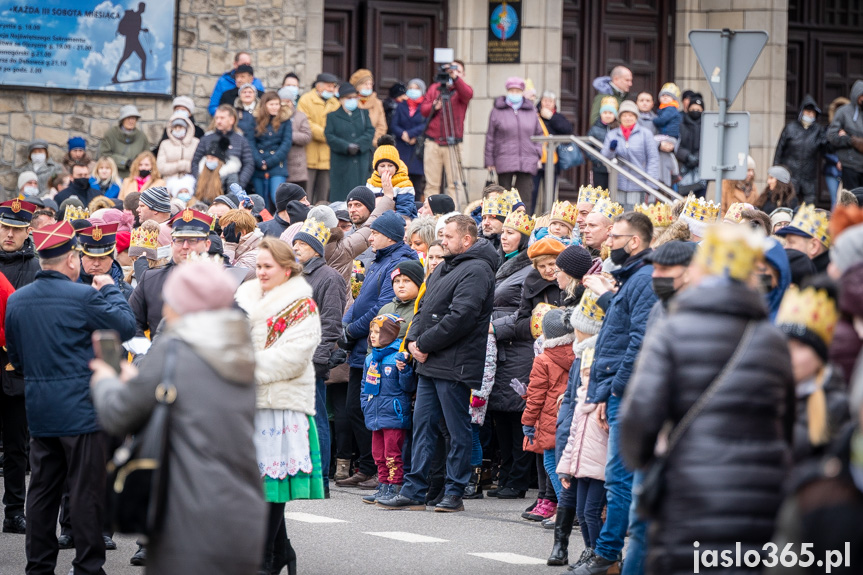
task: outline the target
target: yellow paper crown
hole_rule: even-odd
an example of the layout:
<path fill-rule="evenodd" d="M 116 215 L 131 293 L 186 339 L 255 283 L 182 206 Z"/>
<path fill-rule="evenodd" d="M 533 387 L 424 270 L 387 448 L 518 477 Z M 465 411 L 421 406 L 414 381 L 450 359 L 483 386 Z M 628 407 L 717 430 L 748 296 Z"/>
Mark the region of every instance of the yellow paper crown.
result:
<path fill-rule="evenodd" d="M 718 221 L 721 206 L 715 203 L 711 200 L 707 200 L 690 195 L 687 200 L 680 217 L 683 218 L 688 218 L 697 222 L 712 223 Z"/>
<path fill-rule="evenodd" d="M 304 233 L 309 235 L 320 241 L 321 244 L 325 246 L 330 238 L 331 232 L 324 222 L 320 222 L 313 217 L 305 220 L 301 228 L 299 233 Z"/>
<path fill-rule="evenodd" d="M 538 304 L 534 309 L 531 316 L 531 333 L 534 339 L 537 339 L 542 333 L 542 321 L 545 315 L 551 310 L 557 307 L 543 302 Z"/>
<path fill-rule="evenodd" d="M 506 191 L 499 195 L 500 198 L 509 203 L 511 207 L 519 203 L 522 203 L 519 192 L 516 188 L 513 188 L 507 191 Z"/>
<path fill-rule="evenodd" d="M 536 223 L 533 217 L 521 211 L 513 211 L 508 214 L 504 223 L 503 227 L 512 229 L 524 235 L 529 236 L 532 232 Z"/>
<path fill-rule="evenodd" d="M 618 215 L 624 212 L 623 206 L 607 198 L 601 198 L 594 206 L 592 211 L 600 214 L 610 220 L 611 220 Z"/>
<path fill-rule="evenodd" d="M 584 316 L 593 321 L 602 322 L 605 316 L 605 312 L 597 305 L 597 297 L 591 290 L 586 289 L 581 299 L 578 310 Z"/>
<path fill-rule="evenodd" d="M 159 230 L 152 230 L 148 231 L 141 228 L 137 228 L 132 230 L 130 238 L 130 247 L 135 247 L 149 249 L 159 249 L 158 239 L 159 235 Z"/>
<path fill-rule="evenodd" d="M 764 236 L 747 226 L 723 225 L 710 226 L 706 229 L 704 238 L 697 250 L 694 263 L 703 270 L 706 274 L 714 276 L 726 276 L 739 281 L 746 281 L 750 276 L 757 262 L 763 257 L 764 249 Z"/>
<path fill-rule="evenodd" d="M 616 97 L 612 96 L 606 96 L 601 99 L 600 107 L 612 106 L 616 112 L 619 107 L 619 103 Z"/>
<path fill-rule="evenodd" d="M 575 226 L 578 214 L 576 205 L 571 204 L 567 201 L 561 202 L 554 202 L 550 215 L 550 221 L 553 220 L 563 221 L 573 227 Z"/>
<path fill-rule="evenodd" d="M 583 350 L 581 354 L 580 361 L 580 370 L 584 370 L 590 368 L 593 362 L 595 355 L 595 347 L 588 347 Z"/>
<path fill-rule="evenodd" d="M 790 285 L 783 298 L 778 311 L 776 321 L 777 325 L 787 325 L 811 331 L 821 339 L 827 347 L 832 341 L 836 324 L 839 318 L 836 303 L 829 296 L 826 290 L 809 287 L 801 291 L 796 286 Z"/>
<path fill-rule="evenodd" d="M 797 212 L 788 227 L 793 227 L 810 236 L 819 240 L 826 248 L 830 248 L 831 240 L 829 229 L 829 215 L 826 211 L 816 209 L 814 205 L 808 204 L 803 204 Z"/>
<path fill-rule="evenodd" d="M 577 202 L 579 204 L 584 203 L 595 204 L 602 198 L 609 198 L 609 191 L 600 187 L 588 186 L 580 186 Z"/>
<path fill-rule="evenodd" d="M 638 204 L 634 206 L 634 211 L 644 214 L 650 219 L 654 228 L 662 228 L 670 226 L 674 221 L 671 209 L 671 204 L 660 203 L 648 204 Z"/>
<path fill-rule="evenodd" d="M 506 217 L 512 210 L 512 205 L 506 197 L 502 194 L 498 194 L 498 195 L 484 199 L 482 205 L 482 216 L 489 215 Z"/>
<path fill-rule="evenodd" d="M 742 219 L 742 210 L 748 209 L 749 205 L 744 203 L 738 202 L 730 205 L 724 216 L 724 220 L 735 223 L 740 223 Z"/>
<path fill-rule="evenodd" d="M 67 205 L 64 215 L 64 221 L 71 221 L 81 219 L 86 219 L 90 217 L 89 209 L 85 208 L 80 208 L 74 205 Z"/>

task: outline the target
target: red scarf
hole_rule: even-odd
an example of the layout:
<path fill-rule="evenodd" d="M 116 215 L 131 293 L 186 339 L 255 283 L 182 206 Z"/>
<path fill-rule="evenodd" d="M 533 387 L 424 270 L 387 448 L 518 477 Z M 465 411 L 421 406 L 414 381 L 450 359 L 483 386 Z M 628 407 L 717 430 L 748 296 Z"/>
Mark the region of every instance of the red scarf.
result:
<path fill-rule="evenodd" d="M 422 102 L 422 97 L 418 100 L 408 99 L 407 102 L 409 110 L 409 114 L 412 118 L 420 106 Z"/>
<path fill-rule="evenodd" d="M 623 135 L 627 142 L 636 124 L 634 124 L 629 127 L 628 128 L 621 125 L 620 128 Z"/>
<path fill-rule="evenodd" d="M 134 177 L 137 185 L 138 191 L 142 191 L 141 190 L 149 180 L 150 180 L 151 176 L 147 176 L 147 178 Z"/>

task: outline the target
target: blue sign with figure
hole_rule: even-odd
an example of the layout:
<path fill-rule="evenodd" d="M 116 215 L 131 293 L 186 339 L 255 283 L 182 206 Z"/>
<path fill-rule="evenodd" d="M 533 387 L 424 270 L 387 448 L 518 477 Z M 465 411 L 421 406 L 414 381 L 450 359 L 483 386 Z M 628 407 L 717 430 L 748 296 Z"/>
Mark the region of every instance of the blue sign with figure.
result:
<path fill-rule="evenodd" d="M 520 63 L 521 13 L 521 0 L 507 0 L 503 1 L 489 1 L 489 22 L 487 56 L 487 64 L 505 64 Z"/>
<path fill-rule="evenodd" d="M 26 0 L 0 0 L 0 85 L 52 89 L 135 93 L 170 96 L 173 92 L 174 23 L 176 16 L 176 2 L 172 0 L 142 2 L 137 0 Z"/>

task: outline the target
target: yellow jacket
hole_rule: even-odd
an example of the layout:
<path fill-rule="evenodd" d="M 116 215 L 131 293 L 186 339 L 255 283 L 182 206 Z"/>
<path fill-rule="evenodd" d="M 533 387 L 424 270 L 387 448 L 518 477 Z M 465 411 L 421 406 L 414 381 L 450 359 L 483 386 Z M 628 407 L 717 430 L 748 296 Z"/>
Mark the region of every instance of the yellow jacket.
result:
<path fill-rule="evenodd" d="M 325 101 L 314 89 L 300 96 L 297 108 L 307 115 L 312 133 L 312 140 L 305 148 L 308 169 L 323 170 L 330 170 L 330 152 L 324 132 L 326 124 L 326 115 L 335 110 L 340 106 L 339 100 L 334 96 Z"/>

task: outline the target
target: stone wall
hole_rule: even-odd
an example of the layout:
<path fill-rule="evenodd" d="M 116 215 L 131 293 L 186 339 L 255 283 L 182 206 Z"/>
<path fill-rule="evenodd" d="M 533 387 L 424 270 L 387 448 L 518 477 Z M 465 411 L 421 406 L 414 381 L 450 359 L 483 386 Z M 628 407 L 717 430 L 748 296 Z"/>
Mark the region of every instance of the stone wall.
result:
<path fill-rule="evenodd" d="M 179 0 L 175 66 L 177 70 L 176 95 L 191 95 L 196 103 L 195 119 L 199 125 L 206 126 L 210 120 L 207 107 L 212 89 L 219 76 L 231 67 L 233 56 L 238 50 L 251 52 L 256 75 L 267 87 L 278 88 L 285 73 L 295 71 L 300 77 L 304 88 L 308 88 L 309 76 L 320 70 L 322 58 L 323 1 L 319 0 Z M 140 125 L 152 143 L 157 141 L 171 112 L 171 98 L 128 97 L 121 94 L 41 92 L 5 88 L 0 94 L 0 185 L 6 190 L 14 189 L 17 182 L 17 168 L 25 163 L 28 143 L 34 139 L 45 139 L 49 144 L 49 156 L 58 161 L 66 154 L 66 141 L 73 136 L 85 136 L 90 154 L 97 157 L 100 138 L 116 122 L 121 104 L 136 104 L 142 116 Z"/>

